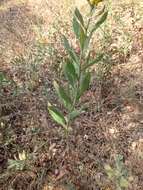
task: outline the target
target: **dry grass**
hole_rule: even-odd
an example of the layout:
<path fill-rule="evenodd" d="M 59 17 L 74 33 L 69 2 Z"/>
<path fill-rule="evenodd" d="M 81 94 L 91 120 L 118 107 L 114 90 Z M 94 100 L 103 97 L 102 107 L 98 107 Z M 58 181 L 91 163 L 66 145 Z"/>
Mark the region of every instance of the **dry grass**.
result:
<path fill-rule="evenodd" d="M 65 33 L 69 38 L 73 39 L 73 35 L 71 31 L 71 19 L 72 9 L 75 4 L 71 4 L 70 1 L 51 2 L 47 0 L 20 0 L 3 0 L 0 4 L 0 71 L 4 72 L 7 82 L 0 84 L 0 180 L 0 190 L 12 189 L 16 190 L 23 189 L 44 190 L 79 189 L 84 190 L 115 189 L 115 184 L 110 181 L 105 174 L 104 165 L 106 163 L 114 165 L 114 156 L 121 153 L 124 157 L 124 164 L 133 179 L 130 183 L 129 190 L 141 190 L 143 186 L 142 161 L 143 161 L 143 111 L 142 107 L 143 103 L 143 41 L 142 14 L 143 6 L 141 1 L 134 1 L 106 2 L 109 6 L 109 18 L 106 25 L 100 29 L 92 44 L 93 51 L 93 55 L 100 51 L 104 51 L 107 58 L 102 66 L 96 67 L 94 76 L 92 85 L 88 92 L 82 99 L 89 107 L 86 113 L 76 120 L 69 138 L 69 143 L 70 153 L 66 148 L 67 141 L 61 128 L 51 121 L 47 111 L 47 101 L 57 102 L 52 85 L 52 81 L 54 77 L 59 77 L 60 65 L 65 55 L 63 48 L 60 42 L 60 34 Z M 21 163 L 22 170 L 18 169 L 14 165 L 12 169 L 8 169 L 9 164 L 8 160 L 17 161 L 17 165 Z M 25 151 L 25 156 L 21 158 L 22 151 Z M 84 4 L 80 9 L 84 11 Z"/>

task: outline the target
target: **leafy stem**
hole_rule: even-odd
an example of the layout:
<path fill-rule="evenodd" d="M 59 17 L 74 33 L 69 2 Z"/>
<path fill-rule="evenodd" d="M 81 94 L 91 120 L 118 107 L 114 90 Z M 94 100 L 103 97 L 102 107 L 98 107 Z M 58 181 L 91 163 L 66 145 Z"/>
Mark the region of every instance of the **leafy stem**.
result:
<path fill-rule="evenodd" d="M 65 78 L 67 81 L 67 88 L 63 87 L 60 85 L 55 81 L 54 82 L 54 86 L 58 96 L 61 104 L 65 107 L 67 115 L 64 114 L 59 110 L 50 104 L 48 105 L 48 109 L 51 116 L 57 123 L 63 126 L 66 129 L 67 137 L 69 133 L 69 128 L 73 121 L 83 112 L 82 108 L 77 109 L 77 104 L 79 103 L 80 99 L 84 93 L 88 90 L 90 83 L 91 78 L 91 74 L 89 70 L 90 67 L 97 63 L 102 59 L 102 55 L 101 55 L 97 57 L 93 60 L 91 60 L 90 54 L 90 50 L 89 46 L 92 35 L 104 22 L 106 19 L 107 15 L 107 11 L 103 10 L 100 15 L 100 20 L 99 18 L 93 26 L 92 27 L 91 20 L 92 19 L 95 9 L 96 8 L 92 5 L 90 8 L 89 18 L 87 22 L 87 24 L 84 20 L 82 15 L 78 9 L 76 8 L 74 13 L 73 22 L 73 30 L 78 42 L 80 49 L 80 54 L 78 55 L 70 44 L 68 40 L 64 35 L 63 38 L 63 44 L 68 56 L 64 65 L 64 69 Z M 88 55 L 86 55 L 87 53 L 88 51 Z"/>
<path fill-rule="evenodd" d="M 79 91 L 81 78 L 82 68 L 82 60 L 86 60 L 86 58 L 84 56 L 83 50 L 81 49 L 79 61 L 79 77 L 77 83 L 77 87 L 76 92 L 73 103 L 71 111 L 73 111 L 75 108 L 77 100 L 78 93 Z M 93 15 L 94 11 L 94 9 L 92 6 L 90 9 L 89 18 L 87 24 L 88 25 L 84 28 L 86 28 L 85 33 L 86 31 L 85 35 L 87 38 L 88 30 L 90 25 L 91 19 Z M 87 48 L 88 50 L 88 47 Z"/>

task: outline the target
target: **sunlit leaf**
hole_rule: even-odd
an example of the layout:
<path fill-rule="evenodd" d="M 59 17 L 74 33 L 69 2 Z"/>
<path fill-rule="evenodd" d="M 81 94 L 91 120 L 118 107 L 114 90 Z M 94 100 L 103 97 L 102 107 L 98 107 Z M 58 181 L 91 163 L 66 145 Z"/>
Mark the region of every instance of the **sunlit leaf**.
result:
<path fill-rule="evenodd" d="M 50 114 L 54 121 L 56 121 L 56 122 L 64 127 L 66 125 L 66 121 L 63 114 L 56 108 L 53 106 L 48 106 L 48 110 Z"/>
<path fill-rule="evenodd" d="M 114 169 L 112 169 L 110 165 L 106 164 L 104 167 L 109 178 L 110 179 L 112 179 L 114 175 Z"/>
<path fill-rule="evenodd" d="M 121 177 L 120 182 L 120 186 L 124 188 L 126 188 L 130 185 L 129 184 L 128 180 L 123 177 Z"/>
<path fill-rule="evenodd" d="M 85 30 L 83 18 L 78 9 L 76 9 L 75 12 L 73 20 L 73 29 L 76 36 L 80 43 L 81 49 L 85 48 L 84 47 L 85 42 L 86 38 L 86 33 L 85 31 L 87 30 Z"/>
<path fill-rule="evenodd" d="M 73 26 L 74 32 L 76 36 L 80 43 L 81 49 L 85 48 L 84 47 L 84 44 L 86 39 L 86 35 L 82 27 L 76 19 L 74 16 L 73 21 Z"/>
<path fill-rule="evenodd" d="M 84 21 L 82 16 L 78 8 L 76 8 L 74 13 L 81 25 L 84 27 Z"/>

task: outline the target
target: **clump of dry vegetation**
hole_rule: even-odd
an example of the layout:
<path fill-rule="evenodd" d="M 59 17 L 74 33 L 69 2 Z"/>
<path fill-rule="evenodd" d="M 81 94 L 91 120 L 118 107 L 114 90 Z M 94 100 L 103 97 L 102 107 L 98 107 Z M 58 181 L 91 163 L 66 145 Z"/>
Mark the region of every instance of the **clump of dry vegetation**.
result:
<path fill-rule="evenodd" d="M 72 31 L 72 16 L 77 5 L 82 14 L 86 15 L 84 19 L 88 18 L 86 1 L 81 4 L 71 0 L 65 1 L 34 0 L 4 0 L 0 2 L 0 119 L 0 190 L 23 190 L 27 189 L 40 190 L 68 190 L 72 189 L 91 190 L 117 190 L 127 189 L 132 190 L 141 190 L 143 186 L 143 175 L 142 171 L 143 155 L 143 54 L 143 4 L 140 0 L 114 1 L 106 1 L 98 5 L 98 14 L 105 4 L 108 10 L 108 17 L 106 21 L 98 30 L 96 34 L 92 39 L 90 47 L 91 53 L 91 57 L 94 58 L 102 52 L 104 52 L 104 57 L 100 62 L 92 67 L 92 82 L 86 92 L 81 99 L 82 104 L 86 105 L 85 112 L 75 120 L 72 126 L 72 130 L 68 134 L 68 152 L 67 149 L 67 137 L 64 132 L 62 127 L 52 121 L 48 111 L 48 102 L 58 105 L 58 101 L 53 84 L 53 80 L 62 81 L 62 85 L 64 85 L 62 65 L 67 58 L 67 55 L 61 42 L 61 35 L 67 36 L 78 56 L 79 54 L 79 47 Z M 92 25 L 95 21 L 94 15 L 91 19 Z M 65 114 L 65 110 L 60 106 L 61 111 Z"/>

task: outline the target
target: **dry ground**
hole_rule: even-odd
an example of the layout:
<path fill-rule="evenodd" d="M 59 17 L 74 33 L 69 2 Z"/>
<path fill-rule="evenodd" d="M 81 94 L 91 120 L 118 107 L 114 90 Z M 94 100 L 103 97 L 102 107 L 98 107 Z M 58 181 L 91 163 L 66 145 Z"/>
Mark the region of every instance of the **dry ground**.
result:
<path fill-rule="evenodd" d="M 70 27 L 69 16 L 65 17 L 66 14 L 69 15 L 70 10 L 66 8 L 66 12 L 62 12 L 68 4 L 54 2 L 52 6 L 48 0 L 2 0 L 0 3 L 0 51 L 1 55 L 0 64 L 0 71 L 4 72 L 8 80 L 13 81 L 2 86 L 0 97 L 0 167 L 0 189 L 5 190 L 9 189 L 18 190 L 32 189 L 37 190 L 63 189 L 100 190 L 115 190 L 115 184 L 108 179 L 104 167 L 106 163 L 114 165 L 114 155 L 119 154 L 124 155 L 124 164 L 132 178 L 128 190 L 143 190 L 143 28 L 139 18 L 137 23 L 129 23 L 128 33 L 132 35 L 131 43 L 129 43 L 129 52 L 118 51 L 118 47 L 122 44 L 117 40 L 122 33 L 111 32 L 114 38 L 111 39 L 109 49 L 105 45 L 103 48 L 107 54 L 113 54 L 113 65 L 109 73 L 107 78 L 101 80 L 94 79 L 91 87 L 81 101 L 87 103 L 89 107 L 86 113 L 76 120 L 73 126 L 73 130 L 70 135 L 68 141 L 70 151 L 67 151 L 67 140 L 64 135 L 63 130 L 52 121 L 47 112 L 47 101 L 57 101 L 52 86 L 52 78 L 59 77 L 55 68 L 60 62 L 64 54 L 62 49 L 51 54 L 47 54 L 51 40 L 54 40 L 58 30 L 61 25 L 63 30 L 67 30 L 66 26 Z M 8 160 L 19 160 L 19 154 L 26 151 L 26 162 L 24 162 L 24 169 L 8 169 Z M 125 17 L 131 17 L 125 6 L 125 13 L 121 17 L 125 22 Z M 18 55 L 23 55 L 22 59 L 14 59 Z M 51 32 L 52 23 L 56 26 Z M 35 59 L 38 64 L 34 67 Z M 42 55 L 42 59 L 39 59 L 39 55 Z M 134 18 L 139 15 L 134 14 Z M 127 32 L 126 28 L 122 32 Z M 60 18 L 57 23 L 57 17 Z M 122 6 L 118 5 L 117 9 Z M 58 23 L 61 18 L 62 22 Z"/>

